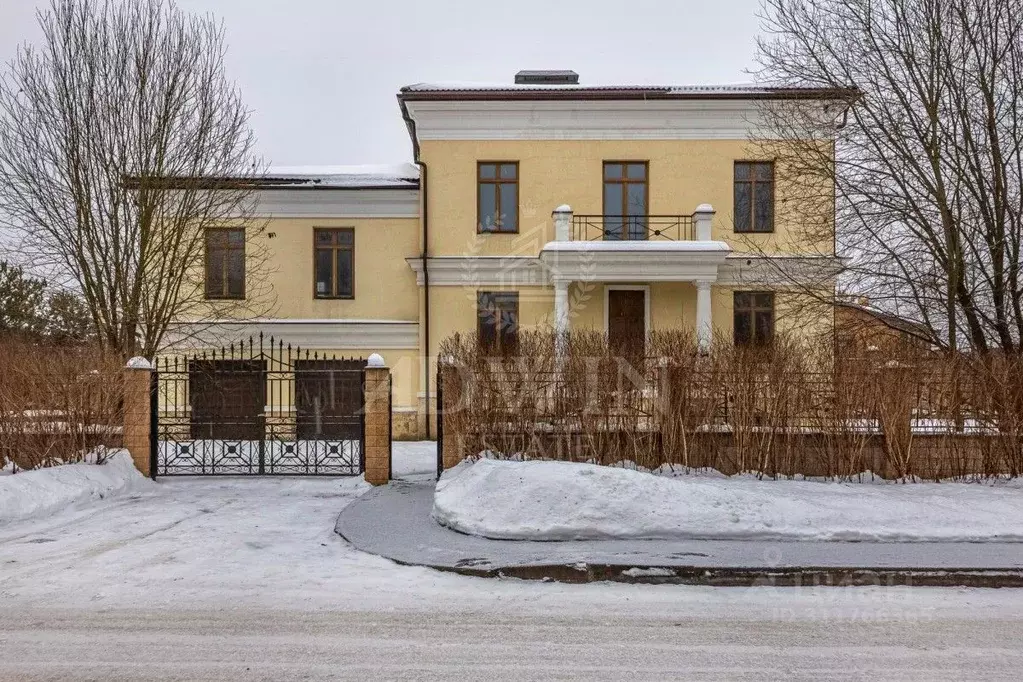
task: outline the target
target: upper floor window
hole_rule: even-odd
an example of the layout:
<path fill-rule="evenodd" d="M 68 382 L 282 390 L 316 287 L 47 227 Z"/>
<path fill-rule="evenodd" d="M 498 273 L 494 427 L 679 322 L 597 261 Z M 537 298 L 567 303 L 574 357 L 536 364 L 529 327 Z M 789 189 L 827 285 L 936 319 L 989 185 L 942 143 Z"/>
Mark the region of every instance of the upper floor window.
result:
<path fill-rule="evenodd" d="M 775 315 L 775 298 L 773 292 L 755 291 L 735 291 L 733 297 L 734 321 L 733 332 L 735 345 L 765 345 L 770 343 L 773 338 Z"/>
<path fill-rule="evenodd" d="M 245 299 L 245 229 L 210 228 L 205 231 L 205 295 L 207 299 Z"/>
<path fill-rule="evenodd" d="M 320 299 L 341 298 L 354 298 L 354 228 L 314 228 L 314 257 L 315 297 Z"/>
<path fill-rule="evenodd" d="M 734 165 L 734 231 L 741 233 L 769 233 L 774 231 L 774 162 L 761 162 L 737 161 Z"/>
<path fill-rule="evenodd" d="M 477 167 L 478 195 L 478 233 L 514 233 L 518 231 L 518 162 L 480 162 Z"/>
<path fill-rule="evenodd" d="M 481 346 L 491 352 L 501 354 L 514 353 L 517 349 L 519 313 L 517 292 L 478 292 L 478 334 Z"/>
<path fill-rule="evenodd" d="M 603 186 L 604 240 L 630 240 L 647 239 L 648 191 L 648 162 L 634 162 L 604 162 L 603 167 Z"/>

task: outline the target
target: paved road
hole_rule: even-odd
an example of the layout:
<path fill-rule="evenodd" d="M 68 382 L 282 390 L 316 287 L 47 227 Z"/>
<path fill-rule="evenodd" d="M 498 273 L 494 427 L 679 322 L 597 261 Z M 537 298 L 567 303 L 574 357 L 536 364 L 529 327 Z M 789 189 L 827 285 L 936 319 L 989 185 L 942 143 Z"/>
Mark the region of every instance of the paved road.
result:
<path fill-rule="evenodd" d="M 1023 664 L 1023 590 L 717 588 L 610 584 L 569 585 L 462 577 L 397 564 L 356 551 L 332 532 L 335 516 L 362 490 L 358 481 L 224 480 L 166 482 L 146 493 L 45 520 L 0 528 L 0 680 L 587 679 L 922 679 L 1017 679 Z"/>
<path fill-rule="evenodd" d="M 1016 679 L 1023 664 L 1019 623 L 997 623 L 939 619 L 909 626 L 895 622 L 744 620 L 741 612 L 726 618 L 694 618 L 682 613 L 674 619 L 621 618 L 567 618 L 547 613 L 508 617 L 497 614 L 355 613 L 303 614 L 234 609 L 227 611 L 115 611 L 98 613 L 35 611 L 8 611 L 0 621 L 1 679 L 189 680 L 468 679 L 625 679 L 636 680 L 871 679 L 929 680 L 948 679 Z"/>

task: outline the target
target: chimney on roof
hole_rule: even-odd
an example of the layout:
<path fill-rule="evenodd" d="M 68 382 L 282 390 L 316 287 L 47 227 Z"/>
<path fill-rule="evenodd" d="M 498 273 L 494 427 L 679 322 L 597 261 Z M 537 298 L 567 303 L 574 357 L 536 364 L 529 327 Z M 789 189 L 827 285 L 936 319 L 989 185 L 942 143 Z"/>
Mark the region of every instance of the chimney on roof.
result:
<path fill-rule="evenodd" d="M 520 85 L 577 85 L 579 82 L 579 74 L 570 70 L 521 70 L 515 76 L 515 84 Z"/>

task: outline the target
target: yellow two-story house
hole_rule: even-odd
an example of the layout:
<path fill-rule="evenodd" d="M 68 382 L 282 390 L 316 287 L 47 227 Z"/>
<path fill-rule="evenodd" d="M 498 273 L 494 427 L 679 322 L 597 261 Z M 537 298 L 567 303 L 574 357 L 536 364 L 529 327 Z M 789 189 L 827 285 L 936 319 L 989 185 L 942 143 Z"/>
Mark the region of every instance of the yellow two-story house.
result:
<path fill-rule="evenodd" d="M 262 332 L 306 348 L 352 357 L 380 353 L 392 371 L 395 438 L 431 437 L 435 407 L 434 364 L 442 340 L 456 332 L 477 332 L 494 344 L 511 343 L 517 331 L 548 324 L 557 329 L 589 328 L 606 331 L 612 344 L 640 343 L 651 330 L 690 327 L 704 346 L 724 338 L 741 345 L 765 340 L 787 324 L 783 312 L 799 294 L 791 286 L 805 272 L 805 284 L 833 288 L 838 265 L 833 242 L 818 237 L 832 232 L 830 215 L 811 232 L 779 197 L 776 161 L 764 152 L 761 112 L 764 101 L 827 101 L 838 94 L 816 89 L 775 89 L 757 86 L 584 86 L 572 71 L 521 72 L 507 85 L 419 84 L 402 88 L 397 101 L 414 146 L 414 163 L 393 167 L 275 168 L 260 183 L 258 204 L 271 266 L 266 279 L 276 301 L 272 315 L 229 321 L 219 327 L 224 339 Z M 207 292 L 212 297 L 245 297 L 247 268 L 242 242 L 214 229 L 207 242 Z M 833 324 L 830 310 L 812 322 L 825 330 Z M 799 235 L 817 234 L 811 245 Z"/>

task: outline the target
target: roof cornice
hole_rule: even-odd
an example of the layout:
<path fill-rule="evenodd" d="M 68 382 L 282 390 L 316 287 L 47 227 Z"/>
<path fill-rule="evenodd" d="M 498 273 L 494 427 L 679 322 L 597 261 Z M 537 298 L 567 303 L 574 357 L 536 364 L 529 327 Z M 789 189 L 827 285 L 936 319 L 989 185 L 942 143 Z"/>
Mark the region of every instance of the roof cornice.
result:
<path fill-rule="evenodd" d="M 441 85 L 420 90 L 420 86 L 408 86 L 401 89 L 398 97 L 401 102 L 430 101 L 601 101 L 618 100 L 623 101 L 674 100 L 796 100 L 849 101 L 861 96 L 858 88 L 795 88 L 771 87 L 739 89 L 694 88 L 690 89 L 667 87 L 599 87 L 531 88 L 527 87 L 445 88 Z"/>
<path fill-rule="evenodd" d="M 716 139 L 747 140 L 753 137 L 769 137 L 775 134 L 765 113 L 757 102 L 748 98 L 714 99 L 691 99 L 631 100 L 530 100 L 502 101 L 498 100 L 434 99 L 401 101 L 403 110 L 416 143 L 431 140 L 629 140 Z M 806 104 L 821 108 L 823 123 L 827 123 L 833 115 L 825 112 L 825 101 Z M 831 130 L 824 124 L 817 130 L 807 132 L 812 136 L 827 136 Z"/>

